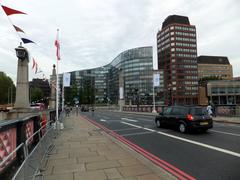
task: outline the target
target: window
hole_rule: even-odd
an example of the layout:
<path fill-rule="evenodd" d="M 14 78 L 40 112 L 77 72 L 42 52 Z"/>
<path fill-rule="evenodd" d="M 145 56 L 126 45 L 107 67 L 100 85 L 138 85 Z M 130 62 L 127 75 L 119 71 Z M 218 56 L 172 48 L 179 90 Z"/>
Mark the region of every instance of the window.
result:
<path fill-rule="evenodd" d="M 174 107 L 171 114 L 176 115 L 187 115 L 187 109 L 185 108 L 178 107 Z"/>
<path fill-rule="evenodd" d="M 171 114 L 172 108 L 173 107 L 168 107 L 164 109 L 164 114 L 167 115 Z"/>

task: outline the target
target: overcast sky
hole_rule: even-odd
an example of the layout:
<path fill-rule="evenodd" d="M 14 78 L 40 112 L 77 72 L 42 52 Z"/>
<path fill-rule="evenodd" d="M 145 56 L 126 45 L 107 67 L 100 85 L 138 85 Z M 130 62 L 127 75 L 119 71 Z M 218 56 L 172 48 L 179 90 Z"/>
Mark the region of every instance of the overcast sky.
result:
<path fill-rule="evenodd" d="M 226 0 L 222 1 L 216 0 L 117 0 L 70 0 L 66 1 L 62 0 L 1 0 L 1 4 L 27 13 L 27 15 L 18 14 L 9 16 L 12 22 L 25 31 L 24 37 L 30 39 L 37 43 L 24 45 L 30 52 L 31 56 L 36 59 L 41 69 L 48 79 L 52 71 L 52 66 L 56 61 L 54 41 L 56 37 L 56 29 L 60 28 L 61 58 L 59 62 L 59 73 L 98 67 L 105 65 L 112 61 L 118 54 L 125 50 L 137 47 L 146 46 L 153 46 L 154 50 L 154 68 L 156 68 L 157 61 L 156 54 L 156 32 L 161 29 L 162 23 L 167 16 L 174 14 L 188 16 L 191 24 L 196 26 L 197 36 L 198 55 L 208 55 L 227 56 L 233 66 L 233 70 L 234 76 L 240 76 L 240 0 Z M 17 61 L 14 48 L 19 45 L 20 40 L 2 9 L 0 9 L 0 71 L 3 71 L 16 82 Z M 29 67 L 30 79 L 35 78 L 42 78 L 42 73 L 35 75 L 31 69 L 32 63 L 31 59 Z"/>

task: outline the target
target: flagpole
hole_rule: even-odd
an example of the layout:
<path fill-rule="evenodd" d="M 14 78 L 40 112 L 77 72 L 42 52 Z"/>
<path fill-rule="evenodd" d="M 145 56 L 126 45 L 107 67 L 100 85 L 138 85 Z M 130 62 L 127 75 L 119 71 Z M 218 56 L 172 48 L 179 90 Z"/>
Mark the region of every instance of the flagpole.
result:
<path fill-rule="evenodd" d="M 65 102 L 64 95 L 64 74 L 63 72 L 63 76 L 62 81 L 63 79 L 62 84 L 62 111 L 64 111 L 64 100 Z"/>
<path fill-rule="evenodd" d="M 59 100 L 58 91 L 58 77 L 59 79 L 58 74 L 58 62 L 59 60 L 57 56 L 56 70 L 56 117 L 57 125 L 59 123 L 59 119 L 58 106 L 58 98 Z M 59 29 L 57 29 L 57 38 L 58 40 L 59 33 Z"/>
<path fill-rule="evenodd" d="M 156 112 L 155 99 L 155 92 L 154 79 L 154 74 L 153 76 L 153 108 L 152 113 L 156 113 L 157 111 Z"/>

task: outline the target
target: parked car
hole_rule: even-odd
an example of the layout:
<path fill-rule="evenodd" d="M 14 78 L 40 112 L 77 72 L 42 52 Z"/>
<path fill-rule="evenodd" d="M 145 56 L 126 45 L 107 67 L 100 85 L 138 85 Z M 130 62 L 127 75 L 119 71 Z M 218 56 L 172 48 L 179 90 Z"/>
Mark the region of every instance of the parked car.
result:
<path fill-rule="evenodd" d="M 209 129 L 213 127 L 213 122 L 211 117 L 209 116 L 205 107 L 195 106 L 170 106 L 164 108 L 163 112 L 156 116 L 155 121 L 157 127 L 159 127 L 168 126 L 177 128 L 181 133 L 185 133 L 189 131 L 189 130 L 200 129 L 203 131 L 207 131 Z"/>

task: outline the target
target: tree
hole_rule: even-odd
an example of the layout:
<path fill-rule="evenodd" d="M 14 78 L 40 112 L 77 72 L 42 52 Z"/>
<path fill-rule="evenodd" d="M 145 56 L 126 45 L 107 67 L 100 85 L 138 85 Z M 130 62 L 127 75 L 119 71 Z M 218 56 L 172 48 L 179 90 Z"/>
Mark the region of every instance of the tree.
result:
<path fill-rule="evenodd" d="M 16 89 L 14 84 L 11 78 L 7 76 L 4 72 L 0 72 L 0 104 L 6 104 L 11 102 L 11 98 L 12 99 L 14 103 L 15 96 L 15 93 Z"/>
<path fill-rule="evenodd" d="M 43 91 L 39 88 L 34 88 L 32 89 L 31 90 L 31 95 L 30 99 L 31 97 L 31 102 L 42 102 L 44 97 L 44 95 Z"/>

